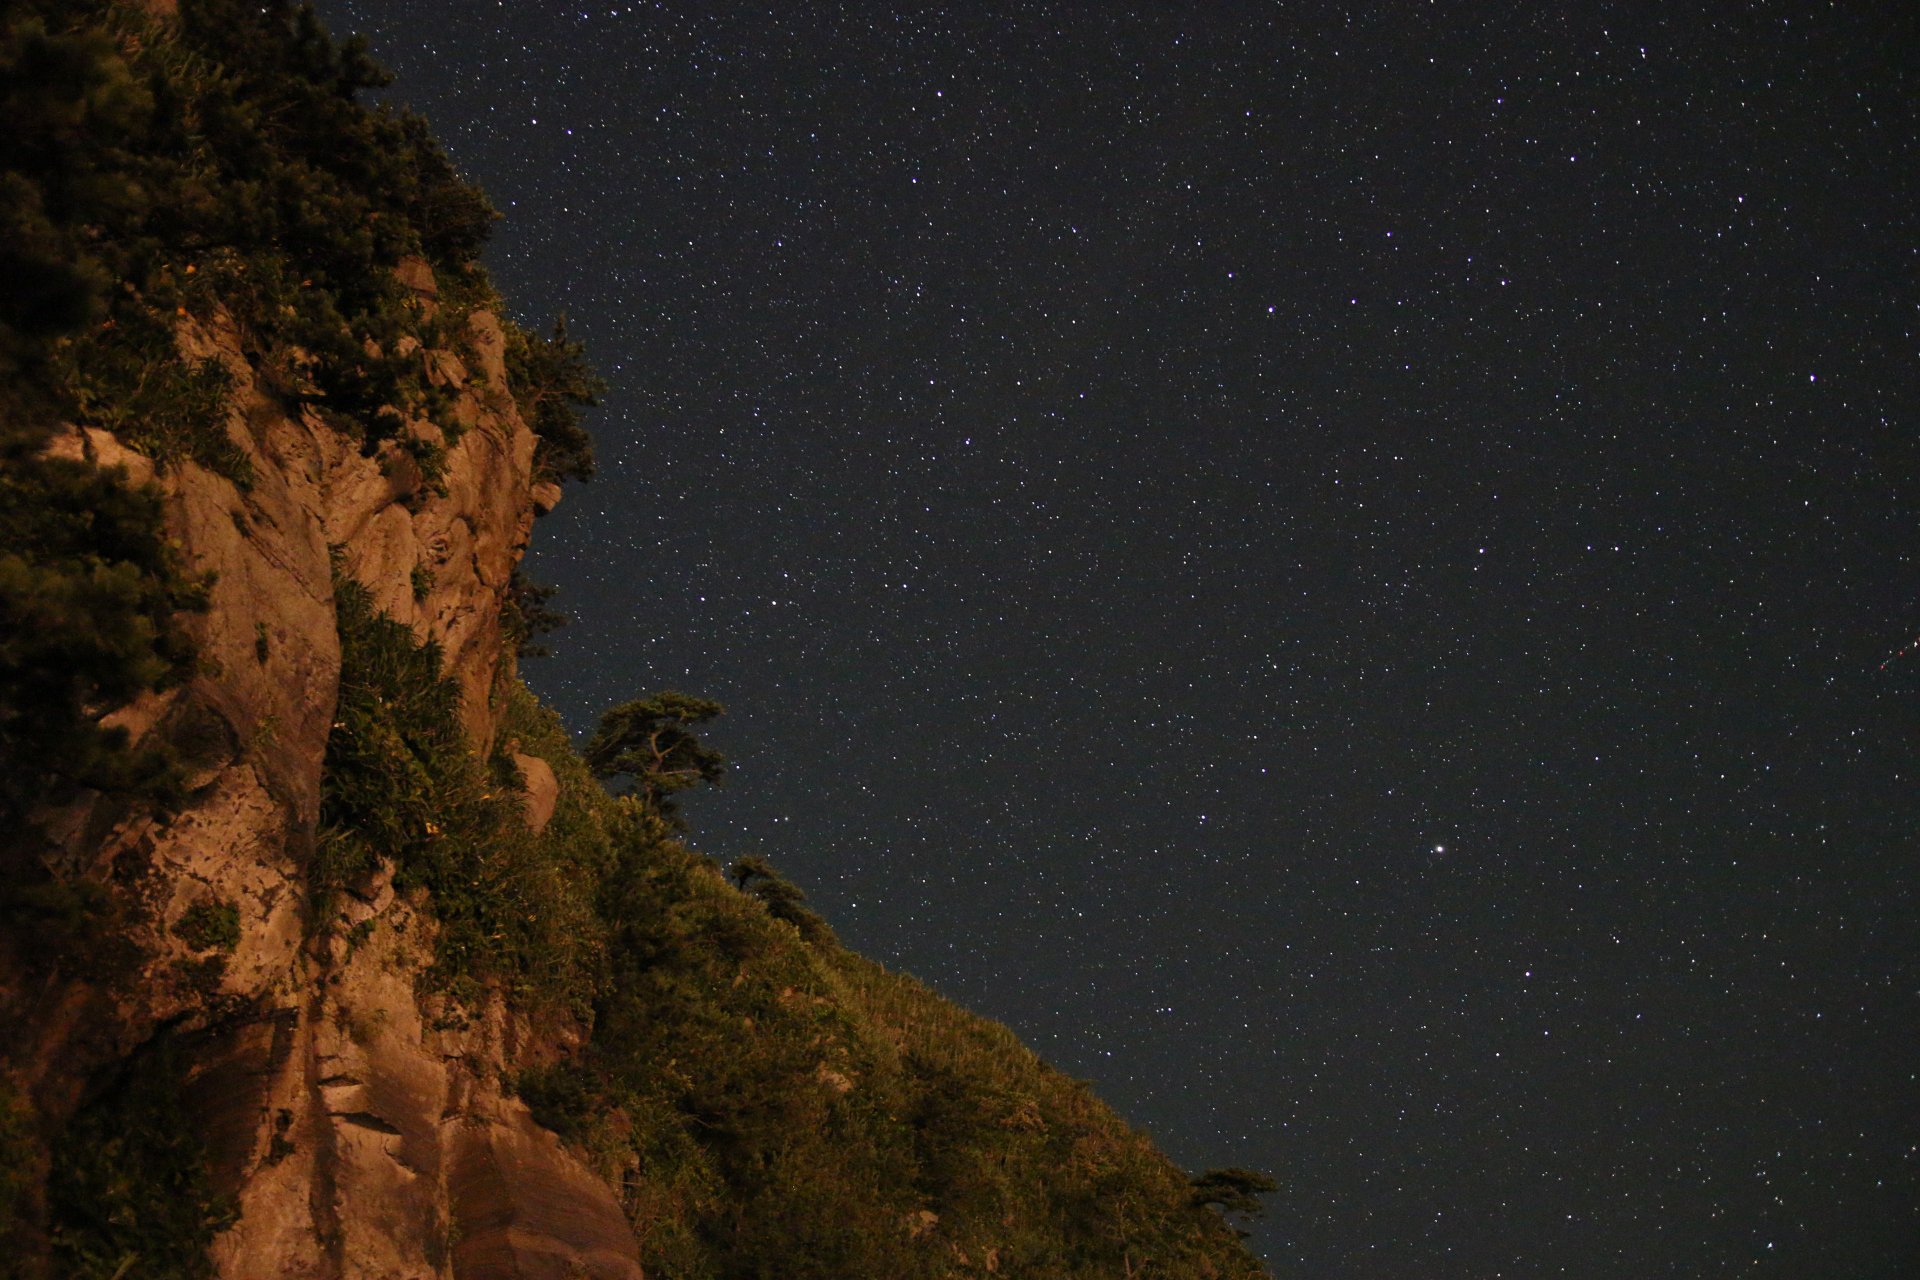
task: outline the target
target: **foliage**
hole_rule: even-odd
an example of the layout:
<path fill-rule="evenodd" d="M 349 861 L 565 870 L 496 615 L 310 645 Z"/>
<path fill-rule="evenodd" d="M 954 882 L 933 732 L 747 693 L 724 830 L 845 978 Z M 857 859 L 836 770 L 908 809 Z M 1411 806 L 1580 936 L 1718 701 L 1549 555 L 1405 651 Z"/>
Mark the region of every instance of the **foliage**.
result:
<path fill-rule="evenodd" d="M 310 877 L 321 918 L 328 914 L 333 893 L 392 861 L 396 888 L 427 890 L 440 925 L 436 975 L 442 980 L 490 978 L 514 992 L 563 1002 L 582 999 L 592 983 L 599 932 L 579 883 L 596 847 L 590 838 L 577 847 L 557 848 L 556 838 L 532 836 L 521 817 L 518 790 L 473 755 L 461 724 L 458 686 L 442 675 L 438 646 L 420 642 L 408 627 L 374 610 L 370 596 L 359 584 L 343 579 L 335 583 L 342 658 L 338 703 L 324 763 L 319 857 Z"/>
<path fill-rule="evenodd" d="M 200 603 L 196 587 L 182 574 L 162 538 L 158 495 L 126 487 L 124 476 L 42 454 L 54 423 L 72 401 L 52 366 L 57 347 L 102 320 L 114 274 L 100 230 L 113 225 L 136 192 L 111 175 L 107 157 L 124 153 L 151 113 L 151 96 L 100 29 L 62 29 L 57 6 L 16 5 L 0 21 L 0 195 L 0 395 L 0 829 L 23 831 L 26 809 L 77 786 L 164 793 L 172 777 L 164 748 L 131 751 L 125 732 L 100 726 L 103 711 L 142 692 L 180 680 L 193 668 L 192 646 L 172 622 L 173 611 Z"/>
<path fill-rule="evenodd" d="M 534 582 L 517 563 L 511 574 L 508 591 L 503 604 L 503 629 L 516 657 L 521 659 L 548 656 L 549 651 L 537 638 L 566 626 L 569 616 L 548 604 L 557 592 L 557 587 Z"/>
<path fill-rule="evenodd" d="M 1265 1211 L 1258 1197 L 1277 1191 L 1277 1184 L 1269 1175 L 1238 1167 L 1210 1168 L 1192 1180 L 1192 1202 L 1197 1205 L 1217 1207 L 1226 1213 L 1258 1217 Z"/>
<path fill-rule="evenodd" d="M 1276 1191 L 1279 1185 L 1269 1176 L 1263 1173 L 1238 1167 L 1207 1169 L 1192 1180 L 1191 1201 L 1195 1206 L 1213 1207 L 1230 1218 L 1252 1219 L 1264 1215 L 1264 1206 L 1259 1197 Z"/>
<path fill-rule="evenodd" d="M 48 1189 L 53 1248 L 64 1275 L 96 1280 L 135 1274 L 167 1280 L 202 1280 L 215 1274 L 206 1252 L 215 1234 L 232 1220 L 235 1206 L 210 1188 L 201 1136 L 180 1103 L 185 1075 L 172 1046 L 164 1041 L 129 1062 L 102 1096 L 75 1116 L 56 1145 Z"/>
<path fill-rule="evenodd" d="M 227 410 L 233 379 L 216 359 L 189 360 L 177 352 L 172 320 L 147 307 L 116 305 L 112 324 L 77 335 L 55 347 L 51 364 L 71 398 L 71 410 L 78 421 L 108 430 L 163 465 L 188 459 L 232 480 L 240 489 L 251 489 L 254 478 L 251 460 L 227 432 Z"/>
<path fill-rule="evenodd" d="M 831 940 L 832 934 L 824 919 L 805 906 L 806 894 L 782 876 L 761 855 L 747 855 L 735 861 L 729 871 L 729 877 L 737 888 L 760 901 L 772 917 L 790 923 L 811 943 Z"/>
<path fill-rule="evenodd" d="M 545 758 L 561 784 L 554 819 L 514 856 L 555 869 L 542 892 L 493 915 L 462 886 L 514 848 L 512 829 L 466 825 L 459 766 L 444 753 L 458 726 L 431 652 L 397 624 L 368 615 L 343 588 L 344 694 L 325 800 L 331 840 L 377 830 L 407 879 L 428 889 L 443 926 L 442 959 L 484 979 L 525 973 L 528 953 L 589 939 L 555 984 L 592 1033 L 573 1058 L 520 1071 L 514 1084 L 538 1120 L 560 1134 L 620 1187 L 650 1275 L 690 1278 L 986 1275 L 1254 1277 L 1261 1273 L 1217 1214 L 1196 1200 L 1196 1186 L 1075 1082 L 1043 1065 L 1004 1028 L 961 1011 L 915 983 L 844 951 L 798 890 L 759 855 L 740 859 L 728 875 L 682 843 L 679 826 L 645 787 L 611 798 L 594 781 L 613 762 L 637 780 L 649 769 L 678 768 L 665 728 L 688 735 L 719 708 L 683 695 L 638 700 L 631 715 L 610 717 L 583 759 L 555 718 L 519 686 L 509 693 L 500 731 L 508 750 Z M 522 909 L 568 922 L 564 931 L 462 950 L 457 940 L 506 931 Z M 405 674 L 403 681 L 364 680 L 381 669 Z"/>
<path fill-rule="evenodd" d="M 80 463 L 49 460 L 43 450 L 57 423 L 109 430 L 165 467 L 195 462 L 247 488 L 253 477 L 226 365 L 202 355 L 208 334 L 227 334 L 267 387 L 293 406 L 305 405 L 367 447 L 398 436 L 433 484 L 445 454 L 408 423 L 426 419 L 457 439 L 451 398 L 430 380 L 422 349 L 463 345 L 470 311 L 499 303 L 475 259 L 497 214 L 458 175 L 420 117 L 360 98 L 388 81 L 359 41 L 332 42 L 308 7 L 280 0 L 181 0 L 177 20 L 105 0 L 13 0 L 0 15 L 0 295 L 0 743 L 0 815 L 20 831 L 25 803 L 76 786 L 164 795 L 174 776 L 162 745 L 132 746 L 99 721 L 119 703 L 185 678 L 193 655 L 173 614 L 196 603 L 197 586 L 166 553 L 157 497 Z M 509 334 L 518 395 L 541 439 L 538 465 L 549 478 L 582 478 L 592 471 L 591 447 L 576 418 L 600 386 L 560 325 L 549 339 Z M 437 311 L 400 280 L 404 262 L 421 257 L 442 283 Z"/>
<path fill-rule="evenodd" d="M 792 885 L 762 856 L 740 858 L 726 875 L 682 842 L 679 829 L 642 791 L 608 800 L 548 713 L 518 689 L 508 715 L 516 747 L 547 758 L 562 783 L 556 824 L 569 817 L 568 841 L 596 829 L 605 843 L 582 867 L 593 879 L 603 950 L 588 1044 L 570 1059 L 521 1072 L 516 1087 L 533 1112 L 619 1185 L 650 1275 L 688 1278 L 984 1275 L 1250 1277 L 1262 1274 L 1218 1215 L 1194 1202 L 1191 1182 L 1075 1082 L 1046 1067 L 1004 1028 L 959 1010 L 916 983 L 844 951 Z M 601 759 L 623 735 L 603 734 Z"/>
<path fill-rule="evenodd" d="M 509 378 L 520 412 L 539 438 L 535 462 L 537 480 L 587 480 L 594 474 L 595 464 L 590 437 L 578 423 L 578 409 L 595 406 L 607 387 L 588 365 L 582 345 L 568 338 L 564 317 L 556 319 L 551 335 L 543 337 L 515 325 L 507 329 L 506 359 Z"/>
<path fill-rule="evenodd" d="M 189 456 L 244 482 L 244 459 L 225 437 L 225 375 L 216 363 L 184 359 L 174 341 L 180 320 L 207 321 L 222 307 L 235 319 L 256 365 L 283 373 L 286 394 L 319 402 L 346 428 L 376 438 L 397 433 L 406 413 L 439 417 L 417 356 L 403 355 L 401 339 L 436 337 L 393 269 L 408 254 L 457 273 L 478 253 L 494 215 L 479 192 L 461 181 L 419 117 L 359 103 L 357 94 L 387 81 L 357 40 L 335 45 L 307 8 L 282 1 L 183 0 L 177 22 L 145 17 L 133 5 L 20 3 L 0 42 L 11 130 L 0 144 L 0 228 L 9 232 L 6 265 L 29 284 L 3 319 L 14 322 L 4 349 L 51 409 L 122 433 L 163 460 Z"/>
<path fill-rule="evenodd" d="M 204 608 L 204 584 L 185 576 L 160 533 L 160 501 L 153 490 L 128 488 L 121 474 L 69 460 L 15 452 L 0 455 L 0 820 L 16 827 L 29 807 L 76 786 L 166 794 L 174 781 L 171 755 L 157 743 L 131 750 L 125 729 L 101 725 L 103 712 L 143 692 L 175 685 L 195 669 L 195 648 L 173 620 L 176 610 Z"/>
<path fill-rule="evenodd" d="M 184 0 L 177 23 L 101 0 L 15 0 L 0 18 L 0 280 L 0 595 L 0 819 L 21 831 L 27 806 L 78 786 L 164 796 L 174 776 L 163 745 L 133 746 L 100 719 L 117 704 L 185 678 L 194 655 L 172 615 L 201 603 L 200 590 L 166 550 L 157 495 L 82 462 L 48 459 L 43 450 L 57 422 L 108 429 L 164 466 L 191 460 L 247 487 L 252 467 L 229 431 L 231 377 L 218 361 L 184 355 L 178 331 L 228 313 L 258 367 L 283 372 L 289 398 L 314 400 L 368 441 L 398 430 L 402 411 L 444 412 L 401 339 L 436 337 L 393 271 L 404 254 L 417 254 L 455 274 L 478 252 L 493 215 L 477 192 L 460 181 L 417 117 L 358 104 L 355 94 L 386 81 L 358 44 L 334 45 L 308 10 L 282 1 Z"/>
<path fill-rule="evenodd" d="M 575 1058 L 518 1076 L 527 1104 L 618 1183 L 652 1274 L 669 1277 L 1251 1276 L 1259 1272 L 1194 1185 L 1076 1083 L 1049 1069 L 1005 1031 L 842 949 L 799 891 L 762 858 L 739 862 L 734 883 L 683 842 L 673 797 L 724 776 L 724 758 L 697 737 L 719 704 L 668 691 L 614 708 L 581 758 L 554 717 L 518 688 L 508 692 L 495 758 L 474 754 L 437 648 L 375 610 L 366 589 L 343 579 L 334 588 L 342 657 L 338 707 L 326 750 L 318 850 L 310 875 L 317 924 L 327 928 L 334 894 L 384 867 L 436 917 L 435 982 L 495 985 L 522 1005 L 564 1008 L 592 1031 Z M 101 723 L 106 709 L 189 676 L 195 659 L 174 618 L 205 595 L 165 548 L 158 495 L 85 463 L 44 456 L 59 422 L 115 431 L 166 467 L 199 464 L 243 487 L 250 479 L 225 365 L 195 357 L 210 333 L 229 335 L 270 392 L 373 447 L 397 437 L 430 481 L 443 456 L 408 424 L 425 418 L 458 433 L 420 351 L 459 343 L 470 310 L 498 302 L 474 259 L 494 215 L 411 114 L 359 101 L 385 78 L 358 43 L 334 44 L 308 10 L 282 0 L 181 0 L 177 24 L 104 0 L 13 0 L 0 21 L 0 403 L 0 819 L 59 788 L 177 786 L 164 752 L 141 753 Z M 206 1243 L 230 1209 L 208 1190 L 203 1152 L 180 1103 L 185 1074 L 165 1043 L 134 1059 L 65 1130 L 47 1189 L 56 1250 L 66 1275 L 204 1276 Z M 586 479 L 594 460 L 577 415 L 603 392 L 562 323 L 547 337 L 507 328 L 509 389 L 538 436 L 541 479 Z M 25 936 L 87 935 L 105 920 L 81 882 L 5 886 L 5 923 Z M 237 911 L 210 901 L 175 926 L 207 976 L 237 939 Z M 547 759 L 562 787 L 553 819 L 535 836 L 523 820 L 514 751 Z M 544 629 L 546 593 L 517 590 L 507 633 L 517 647 Z M 399 277 L 411 256 L 426 259 L 442 288 L 433 315 Z M 630 795 L 609 797 L 595 778 L 628 779 Z M 0 1119 L 0 1148 L 27 1121 Z"/>
<path fill-rule="evenodd" d="M 519 1074 L 515 1081 L 515 1092 L 527 1104 L 536 1122 L 569 1140 L 579 1140 L 590 1125 L 598 1096 L 593 1075 L 581 1070 L 569 1061 L 530 1069 Z"/>
<path fill-rule="evenodd" d="M 701 784 L 718 785 L 724 780 L 726 760 L 720 752 L 703 744 L 692 730 L 725 713 L 720 703 L 669 689 L 621 704 L 605 713 L 584 752 L 587 765 L 597 778 L 629 778 L 635 794 L 651 809 L 671 819 L 675 813 L 672 795 Z"/>
<path fill-rule="evenodd" d="M 239 912 L 236 904 L 227 900 L 197 902 L 186 911 L 173 927 L 173 932 L 195 950 L 230 953 L 236 950 L 240 941 Z"/>
<path fill-rule="evenodd" d="M 0 880 L 0 935 L 10 944 L 8 958 L 17 964 L 21 973 L 43 978 L 57 970 L 65 977 L 108 988 L 125 982 L 139 971 L 148 954 L 134 931 L 139 907 L 113 895 L 105 884 L 89 878 L 56 878 L 37 858 L 8 868 Z"/>

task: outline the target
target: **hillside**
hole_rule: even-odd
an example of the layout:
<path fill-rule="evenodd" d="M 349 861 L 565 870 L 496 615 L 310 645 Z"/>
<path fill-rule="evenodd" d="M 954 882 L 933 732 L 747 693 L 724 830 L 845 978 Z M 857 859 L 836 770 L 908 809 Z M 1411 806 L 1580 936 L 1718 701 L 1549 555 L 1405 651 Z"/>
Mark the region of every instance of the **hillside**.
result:
<path fill-rule="evenodd" d="M 335 44 L 305 10 L 284 3 L 17 1 L 0 10 L 0 279 L 0 734 L 0 1269 L 17 1277 L 637 1277 L 1260 1276 L 1222 1210 L 1246 1210 L 1258 1177 L 1229 1170 L 1195 1181 L 1005 1030 L 848 951 L 771 866 L 719 867 L 690 845 L 671 792 L 698 775 L 697 701 L 657 696 L 640 726 L 683 757 L 576 747 L 516 676 L 546 609 L 517 567 L 536 520 L 594 466 L 578 417 L 598 386 L 575 344 L 513 325 L 477 260 L 495 213 L 454 171 L 419 119 L 361 101 L 384 78 L 356 44 Z"/>

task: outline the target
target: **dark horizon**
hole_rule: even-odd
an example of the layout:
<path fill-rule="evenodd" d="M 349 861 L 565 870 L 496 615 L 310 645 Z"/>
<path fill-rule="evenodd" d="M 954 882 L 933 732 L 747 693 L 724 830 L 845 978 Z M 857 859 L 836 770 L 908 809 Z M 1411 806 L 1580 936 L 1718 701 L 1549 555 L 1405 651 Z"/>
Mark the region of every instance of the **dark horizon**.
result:
<path fill-rule="evenodd" d="M 861 4 L 767 14 L 729 3 L 575 8 L 324 0 L 335 33 L 362 32 L 462 167 L 503 209 L 490 268 L 529 326 L 562 312 L 611 386 L 592 428 L 602 471 L 537 526 L 529 567 L 575 620 L 524 673 L 578 734 L 615 701 L 671 686 L 727 704 L 714 739 L 736 762 L 728 788 L 689 804 L 696 844 L 723 859 L 760 851 L 805 889 L 847 944 L 994 1018 L 1145 1128 L 1183 1165 L 1262 1167 L 1282 1183 L 1253 1239 L 1280 1277 L 1902 1276 L 1920 1263 L 1920 1103 L 1908 1040 L 1920 1009 L 1914 777 L 1916 393 L 1913 358 L 1917 13 L 1762 4 L 1728 15 L 1567 5 L 1346 14 L 1331 6 L 1133 6 L 1095 14 L 1031 4 L 955 12 Z"/>

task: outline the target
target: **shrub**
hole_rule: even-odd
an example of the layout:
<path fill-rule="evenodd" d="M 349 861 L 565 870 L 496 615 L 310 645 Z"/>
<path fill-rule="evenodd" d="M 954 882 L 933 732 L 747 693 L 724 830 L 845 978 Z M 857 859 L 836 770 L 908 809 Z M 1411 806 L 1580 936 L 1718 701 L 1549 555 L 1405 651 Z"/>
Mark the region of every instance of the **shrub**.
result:
<path fill-rule="evenodd" d="M 164 749 L 100 727 L 104 713 L 145 691 L 163 689 L 192 671 L 192 653 L 172 615 L 201 601 L 166 549 L 156 496 L 91 468 L 41 456 L 56 422 L 108 428 L 164 466 L 194 462 L 248 486 L 251 462 L 228 434 L 230 376 L 217 361 L 184 359 L 175 332 L 185 316 L 232 315 L 246 354 L 292 402 L 308 401 L 370 448 L 415 415 L 457 425 L 405 339 L 428 340 L 434 331 L 393 271 L 403 256 L 419 253 L 476 298 L 491 289 L 470 265 L 494 216 L 481 194 L 463 182 L 417 116 L 359 102 L 359 93 L 387 82 L 360 42 L 333 43 L 308 8 L 281 0 L 182 0 L 177 22 L 148 17 L 138 5 L 18 0 L 0 22 L 0 279 L 0 656 L 0 816 L 9 832 L 23 832 L 31 805 L 84 787 L 164 797 L 179 779 Z M 419 445 L 430 481 L 438 458 Z"/>
<path fill-rule="evenodd" d="M 48 1195 L 53 1251 L 63 1274 L 81 1280 L 102 1280 L 134 1274 L 166 1280 L 202 1280 L 215 1274 L 206 1252 L 215 1234 L 233 1220 L 234 1205 L 211 1190 L 200 1131 L 180 1103 L 186 1074 L 174 1046 L 163 1041 L 128 1062 L 101 1096 L 75 1116 L 55 1145 Z"/>
<path fill-rule="evenodd" d="M 145 306 L 118 305 L 113 327 L 76 336 L 56 347 L 53 364 L 69 396 L 75 421 L 112 431 L 126 443 L 152 457 L 162 466 L 188 459 L 230 479 L 241 489 L 250 489 L 255 479 L 251 459 L 228 435 L 226 425 L 232 379 L 216 359 L 186 360 L 175 349 L 172 323 Z"/>
<path fill-rule="evenodd" d="M 538 642 L 539 638 L 565 626 L 570 619 L 568 615 L 551 607 L 549 603 L 557 592 L 557 587 L 534 582 L 517 563 L 511 574 L 509 589 L 502 604 L 502 626 L 510 647 L 518 659 L 548 656 L 549 650 Z"/>
<path fill-rule="evenodd" d="M 239 913 L 237 905 L 230 901 L 201 901 L 191 906 L 173 926 L 173 932 L 196 951 L 214 951 L 230 953 L 236 950 L 240 940 Z"/>
<path fill-rule="evenodd" d="M 419 641 L 408 627 L 374 610 L 369 593 L 357 583 L 340 578 L 335 590 L 342 659 L 338 704 L 324 762 L 319 858 L 310 876 L 321 917 L 338 890 L 390 858 L 397 889 L 426 889 L 439 924 L 435 979 L 487 979 L 528 997 L 576 1007 L 591 999 L 600 931 L 591 911 L 593 880 L 551 837 L 535 837 L 523 823 L 517 791 L 495 779 L 470 748 L 459 718 L 459 688 L 442 674 L 439 647 Z"/>
<path fill-rule="evenodd" d="M 80 787 L 166 796 L 177 781 L 170 752 L 154 741 L 133 749 L 124 730 L 101 726 L 104 712 L 140 694 L 177 684 L 195 669 L 195 649 L 173 618 L 178 611 L 205 608 L 205 584 L 185 576 L 161 531 L 160 497 L 150 489 L 129 489 L 122 475 L 81 463 L 14 452 L 0 455 L 0 661 L 0 815 L 17 831 L 30 807 Z"/>
<path fill-rule="evenodd" d="M 564 317 L 557 319 L 550 335 L 543 337 L 512 324 L 506 332 L 506 360 L 509 383 L 521 413 L 540 441 L 535 457 L 536 478 L 550 480 L 589 480 L 596 467 L 590 438 L 579 422 L 578 409 L 595 406 L 607 386 L 592 370 L 579 343 L 568 339 Z"/>

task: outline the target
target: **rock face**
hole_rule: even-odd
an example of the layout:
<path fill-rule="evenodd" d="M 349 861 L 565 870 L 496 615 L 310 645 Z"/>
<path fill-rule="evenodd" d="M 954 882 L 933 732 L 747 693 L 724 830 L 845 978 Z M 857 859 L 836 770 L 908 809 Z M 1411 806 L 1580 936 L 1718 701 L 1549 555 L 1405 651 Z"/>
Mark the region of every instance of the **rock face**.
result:
<path fill-rule="evenodd" d="M 496 999 L 464 1018 L 416 993 L 415 980 L 431 961 L 431 921 L 382 882 L 347 900 L 345 930 L 308 941 L 305 870 L 314 852 L 322 763 L 341 669 L 332 588 L 336 569 L 368 587 L 378 607 L 442 646 L 446 671 L 462 689 L 463 722 L 481 752 L 494 741 L 500 683 L 512 671 L 501 627 L 502 601 L 533 521 L 533 436 L 507 395 L 501 328 L 489 313 L 473 313 L 465 353 L 419 351 L 425 377 L 450 393 L 463 430 L 451 444 L 428 422 L 408 423 L 412 436 L 445 448 L 445 474 L 429 484 L 409 451 L 391 442 L 372 456 L 310 411 L 290 412 L 261 384 L 230 324 L 183 325 L 184 353 L 219 360 L 235 380 L 229 432 L 253 465 L 249 488 L 185 462 L 155 476 L 168 498 L 170 530 L 193 570 L 215 574 L 210 610 L 192 620 L 207 674 L 116 714 L 133 733 L 165 732 L 192 766 L 190 800 L 168 822 L 97 798 L 48 817 L 56 872 L 113 885 L 144 958 L 134 974 L 63 978 L 51 990 L 28 982 L 0 956 L 0 1033 L 14 1078 L 44 1117 L 71 1115 L 88 1077 L 125 1058 L 162 1029 L 189 1049 L 187 1104 L 211 1148 L 216 1189 L 235 1197 L 240 1216 L 214 1245 L 220 1276 L 234 1278 L 639 1277 L 637 1246 L 612 1192 L 500 1088 L 533 1033 Z M 238 941 L 221 969 L 190 941 L 189 914 L 213 906 L 238 912 Z M 53 448 L 152 475 L 154 466 L 103 432 L 67 431 Z M 406 263 L 401 279 L 428 301 L 435 290 L 425 263 Z"/>
<path fill-rule="evenodd" d="M 543 831 L 555 812 L 559 793 L 559 784 L 551 765 L 543 758 L 515 751 L 512 758 L 524 781 L 524 805 L 527 824 L 536 834 Z"/>
<path fill-rule="evenodd" d="M 232 1136 L 213 1156 L 224 1186 L 238 1196 L 241 1217 L 214 1245 L 220 1275 L 234 1277 L 505 1277 L 639 1280 L 638 1247 L 612 1191 L 533 1122 L 524 1106 L 500 1093 L 500 1067 L 517 1059 L 527 1032 L 496 999 L 473 1015 L 458 1016 L 441 1001 L 416 999 L 414 984 L 429 960 L 431 924 L 382 882 L 351 903 L 346 912 L 358 927 L 309 964 L 313 982 L 304 1000 L 264 1010 L 228 1039 L 226 1055 L 202 1075 L 208 1132 Z"/>

